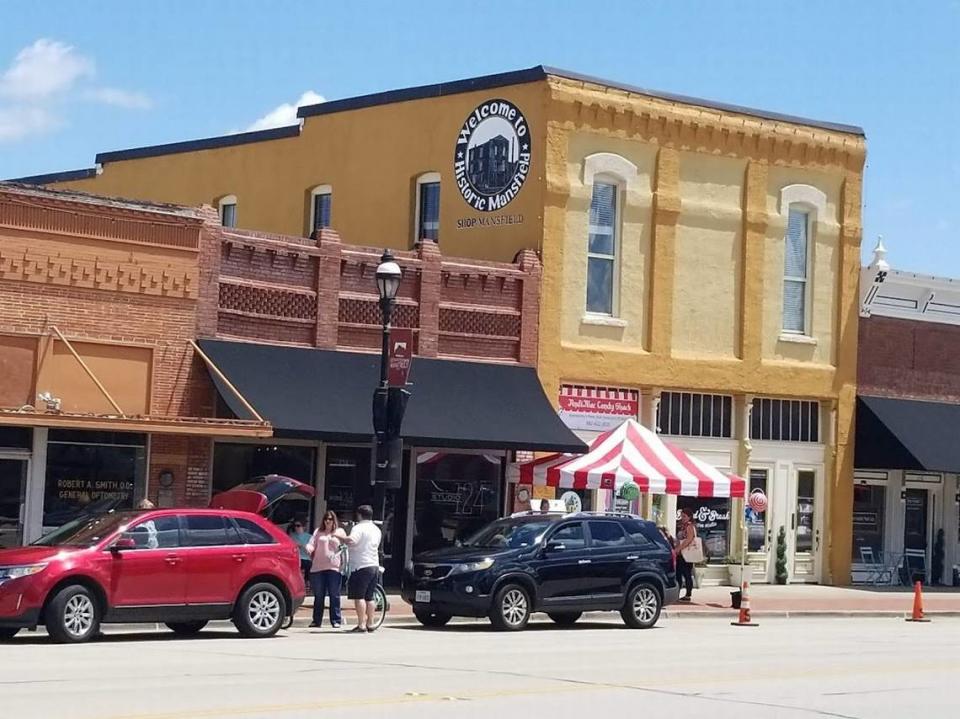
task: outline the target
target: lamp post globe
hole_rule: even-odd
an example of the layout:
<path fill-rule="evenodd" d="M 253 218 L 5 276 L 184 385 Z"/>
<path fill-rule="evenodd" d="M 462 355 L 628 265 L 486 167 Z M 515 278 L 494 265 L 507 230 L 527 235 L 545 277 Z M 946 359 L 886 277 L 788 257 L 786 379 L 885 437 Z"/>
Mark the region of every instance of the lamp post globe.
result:
<path fill-rule="evenodd" d="M 376 280 L 379 297 L 381 302 L 394 301 L 402 278 L 402 272 L 400 267 L 395 261 L 393 256 L 389 250 L 385 250 L 376 271 Z"/>

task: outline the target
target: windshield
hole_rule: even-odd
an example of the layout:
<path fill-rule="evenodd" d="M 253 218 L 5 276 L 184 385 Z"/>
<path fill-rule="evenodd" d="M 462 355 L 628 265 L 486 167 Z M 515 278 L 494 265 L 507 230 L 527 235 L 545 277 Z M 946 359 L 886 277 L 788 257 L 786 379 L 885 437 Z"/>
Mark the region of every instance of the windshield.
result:
<path fill-rule="evenodd" d="M 88 547 L 93 546 L 125 524 L 130 522 L 138 514 L 135 512 L 112 512 L 95 516 L 87 516 L 71 521 L 32 543 L 35 546 L 67 546 Z"/>
<path fill-rule="evenodd" d="M 554 522 L 547 520 L 526 521 L 506 520 L 499 520 L 488 525 L 467 539 L 462 546 L 482 548 L 505 548 L 516 549 L 532 546 L 538 543 L 546 531 Z"/>

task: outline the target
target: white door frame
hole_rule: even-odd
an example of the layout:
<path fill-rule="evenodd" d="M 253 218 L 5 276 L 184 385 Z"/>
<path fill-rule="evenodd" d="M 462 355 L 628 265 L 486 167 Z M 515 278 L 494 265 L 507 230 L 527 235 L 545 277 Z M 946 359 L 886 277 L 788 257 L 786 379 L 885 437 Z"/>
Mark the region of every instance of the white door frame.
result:
<path fill-rule="evenodd" d="M 765 533 L 765 551 L 748 552 L 748 563 L 753 569 L 753 581 L 762 582 L 775 582 L 775 550 L 776 536 L 774 529 L 778 513 L 775 508 L 775 503 L 777 499 L 777 463 L 773 460 L 766 461 L 751 461 L 747 469 L 748 486 L 750 471 L 759 470 L 766 472 L 766 494 L 768 501 L 767 509 L 764 513 Z M 749 485 L 746 494 L 749 496 Z"/>
<path fill-rule="evenodd" d="M 825 481 L 824 464 L 802 463 L 795 463 L 790 470 L 787 495 L 789 527 L 787 536 L 788 556 L 788 575 L 790 583 L 820 583 L 822 574 L 824 549 Z M 812 549 L 810 553 L 799 553 L 796 548 L 796 530 L 799 525 L 798 504 L 799 475 L 802 471 L 814 473 L 814 504 Z M 798 575 L 798 564 L 808 563 L 810 567 L 809 572 Z"/>
<path fill-rule="evenodd" d="M 936 528 L 945 528 L 945 543 L 946 545 L 946 531 L 944 524 L 944 488 L 945 484 L 944 475 L 940 473 L 910 472 L 905 471 L 903 477 L 903 489 L 921 489 L 927 491 L 927 505 L 926 550 L 925 565 L 928 582 L 932 574 L 932 566 L 933 548 L 936 537 Z M 905 547 L 905 503 L 901 502 L 900 544 Z M 947 571 L 946 562 L 947 558 L 945 545 L 944 559 L 944 565 L 942 581 L 946 578 Z"/>
<path fill-rule="evenodd" d="M 31 510 L 34 503 L 31 495 L 32 481 L 31 463 L 33 454 L 28 450 L 5 449 L 0 451 L 0 460 L 25 462 L 22 475 L 20 492 L 23 499 L 19 510 L 20 544 L 26 544 L 32 541 L 31 537 L 32 531 Z"/>

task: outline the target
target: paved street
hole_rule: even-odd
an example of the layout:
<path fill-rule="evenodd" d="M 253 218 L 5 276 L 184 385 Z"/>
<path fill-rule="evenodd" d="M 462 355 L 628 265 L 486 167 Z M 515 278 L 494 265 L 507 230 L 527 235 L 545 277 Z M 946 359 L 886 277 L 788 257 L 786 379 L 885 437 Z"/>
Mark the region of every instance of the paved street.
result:
<path fill-rule="evenodd" d="M 942 618 L 930 624 L 910 624 L 898 619 L 768 619 L 756 628 L 733 628 L 723 619 L 668 619 L 652 632 L 626 630 L 612 618 L 563 631 L 544 621 L 522 634 L 495 634 L 484 624 L 470 623 L 435 632 L 398 624 L 366 637 L 299 628 L 268 641 L 241 640 L 228 630 L 208 632 L 199 639 L 185 640 L 159 633 L 111 634 L 91 646 L 51 646 L 41 634 L 26 635 L 0 648 L 0 679 L 3 716 L 126 719 L 345 717 L 581 717 L 631 708 L 673 717 L 689 712 L 718 719 L 752 714 L 773 717 L 868 717 L 947 716 L 957 705 L 952 689 L 959 669 L 960 620 Z"/>

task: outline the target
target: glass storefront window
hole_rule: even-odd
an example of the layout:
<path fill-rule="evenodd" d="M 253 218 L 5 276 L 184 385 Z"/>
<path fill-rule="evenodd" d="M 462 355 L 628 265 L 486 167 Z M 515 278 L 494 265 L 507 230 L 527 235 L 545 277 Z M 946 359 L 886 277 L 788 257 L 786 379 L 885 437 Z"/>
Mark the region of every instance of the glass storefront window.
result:
<path fill-rule="evenodd" d="M 51 430 L 48 444 L 43 523 L 43 534 L 71 520 L 116 509 L 132 509 L 136 497 L 143 495 L 146 473 L 146 435 L 126 433 L 107 433 Z"/>
<path fill-rule="evenodd" d="M 464 539 L 499 516 L 500 494 L 503 460 L 500 456 L 472 454 L 420 453 L 418 458 L 416 492 L 414 553 L 451 545 L 458 539 Z"/>
<path fill-rule="evenodd" d="M 766 539 L 767 535 L 766 518 L 769 508 L 766 512 L 758 513 L 748 506 L 745 511 L 748 542 L 748 551 L 755 552 L 761 552 L 766 551 Z M 751 469 L 749 473 L 750 484 L 749 491 L 752 492 L 758 489 L 767 494 L 768 469 Z"/>
<path fill-rule="evenodd" d="M 297 445 L 268 445 L 245 443 L 216 443 L 214 447 L 213 478 L 213 494 L 225 491 L 254 478 L 272 474 L 286 476 L 312 486 L 314 485 L 316 454 L 316 447 Z M 302 521 L 309 527 L 312 519 L 312 502 L 298 494 L 281 500 L 271 507 L 269 519 L 280 526 L 286 526 L 295 519 Z"/>
<path fill-rule="evenodd" d="M 853 488 L 854 492 L 852 526 L 853 524 L 853 554 L 852 558 L 854 562 L 865 562 L 877 561 L 882 557 L 884 544 L 884 523 L 886 487 L 882 485 L 855 484 Z"/>
<path fill-rule="evenodd" d="M 815 474 L 810 471 L 799 471 L 797 477 L 797 523 L 795 539 L 795 552 L 813 552 L 814 528 L 815 496 Z"/>
<path fill-rule="evenodd" d="M 677 497 L 677 518 L 678 522 L 681 510 L 688 509 L 693 513 L 693 520 L 696 526 L 698 535 L 701 539 L 708 562 L 724 562 L 729 552 L 729 531 L 731 511 L 731 504 L 729 498 L 717 498 Z M 672 534 L 676 536 L 677 526 L 674 525 Z"/>
<path fill-rule="evenodd" d="M 374 504 L 374 489 L 371 485 L 372 467 L 371 449 L 367 447 L 332 447 L 327 447 L 325 474 L 325 497 L 327 509 L 335 512 L 341 524 L 353 521 L 356 507 L 363 504 Z"/>

